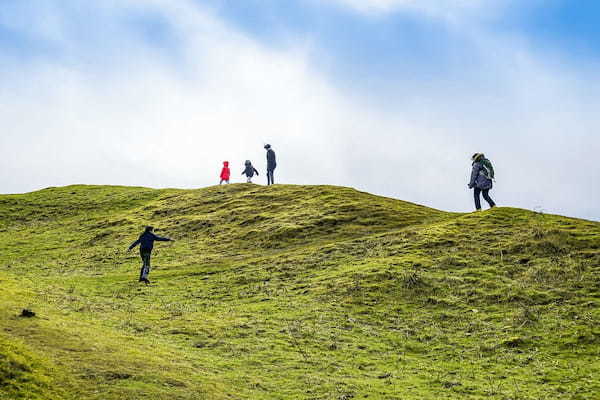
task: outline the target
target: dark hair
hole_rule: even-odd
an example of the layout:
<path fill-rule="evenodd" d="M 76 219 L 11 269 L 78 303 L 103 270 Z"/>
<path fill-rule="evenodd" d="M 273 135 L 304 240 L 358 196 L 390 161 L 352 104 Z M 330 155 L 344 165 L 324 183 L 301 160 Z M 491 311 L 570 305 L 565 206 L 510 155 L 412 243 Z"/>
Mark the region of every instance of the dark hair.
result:
<path fill-rule="evenodd" d="M 271 147 L 271 145 L 269 144 L 267 144 L 263 147 L 266 149 L 270 149 Z"/>
<path fill-rule="evenodd" d="M 145 228 L 145 232 L 149 232 L 153 230 L 155 228 L 152 226 L 146 226 Z"/>

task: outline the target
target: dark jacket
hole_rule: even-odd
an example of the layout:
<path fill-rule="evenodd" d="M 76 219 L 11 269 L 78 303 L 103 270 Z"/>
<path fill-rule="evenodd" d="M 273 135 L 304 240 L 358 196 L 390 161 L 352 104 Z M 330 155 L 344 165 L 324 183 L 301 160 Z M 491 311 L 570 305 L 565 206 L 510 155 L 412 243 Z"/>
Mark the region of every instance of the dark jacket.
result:
<path fill-rule="evenodd" d="M 275 169 L 277 165 L 276 162 L 276 157 L 275 153 L 272 149 L 268 149 L 267 152 L 267 170 L 271 170 L 271 171 Z"/>
<path fill-rule="evenodd" d="M 247 177 L 252 178 L 254 175 L 255 173 L 258 177 L 259 174 L 257 170 L 250 164 L 247 164 L 243 172 L 242 171 L 242 175 L 246 175 Z"/>
<path fill-rule="evenodd" d="M 171 241 L 171 239 L 169 238 L 160 237 L 156 235 L 152 232 L 145 232 L 128 248 L 131 250 L 139 244 L 141 249 L 148 251 L 153 249 L 154 241 Z"/>
<path fill-rule="evenodd" d="M 470 188 L 477 188 L 483 190 L 488 190 L 492 188 L 493 184 L 492 180 L 488 178 L 485 174 L 485 170 L 483 164 L 484 159 L 478 159 L 477 161 L 473 162 L 472 166 L 472 170 L 471 177 L 469 185 Z"/>

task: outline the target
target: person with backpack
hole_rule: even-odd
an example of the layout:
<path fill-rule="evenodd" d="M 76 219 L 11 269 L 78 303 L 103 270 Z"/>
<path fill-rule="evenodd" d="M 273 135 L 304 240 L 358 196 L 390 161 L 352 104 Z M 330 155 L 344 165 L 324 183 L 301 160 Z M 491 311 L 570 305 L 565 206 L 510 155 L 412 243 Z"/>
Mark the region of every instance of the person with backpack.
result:
<path fill-rule="evenodd" d="M 270 185 L 274 184 L 274 171 L 277 165 L 276 162 L 276 158 L 275 153 L 272 148 L 270 144 L 266 144 L 264 147 L 267 151 L 266 158 L 267 156 L 267 175 L 268 185 Z"/>
<path fill-rule="evenodd" d="M 139 282 L 145 282 L 146 284 L 150 284 L 148 277 L 150 270 L 150 264 L 151 254 L 153 247 L 155 241 L 175 241 L 172 239 L 158 236 L 153 233 L 154 228 L 151 226 L 147 226 L 144 231 L 134 243 L 132 243 L 128 249 L 130 251 L 139 244 L 140 246 L 140 256 L 142 260 L 142 266 L 140 272 Z"/>
<path fill-rule="evenodd" d="M 224 182 L 229 185 L 230 175 L 229 161 L 224 161 L 223 163 L 223 167 L 220 176 L 221 181 L 220 182 L 220 186 Z"/>
<path fill-rule="evenodd" d="M 245 168 L 243 172 L 242 171 L 242 175 L 246 175 L 247 179 L 247 183 L 252 183 L 252 179 L 255 173 L 258 177 L 260 175 L 259 174 L 257 170 L 252 165 L 250 160 L 246 160 L 245 163 Z"/>
<path fill-rule="evenodd" d="M 472 157 L 472 170 L 470 182 L 468 186 L 470 189 L 474 189 L 474 195 L 475 207 L 477 211 L 481 210 L 480 194 L 482 194 L 484 198 L 491 208 L 495 207 L 496 205 L 489 195 L 489 190 L 493 188 L 494 170 L 491 162 L 485 157 L 483 153 L 475 153 Z"/>

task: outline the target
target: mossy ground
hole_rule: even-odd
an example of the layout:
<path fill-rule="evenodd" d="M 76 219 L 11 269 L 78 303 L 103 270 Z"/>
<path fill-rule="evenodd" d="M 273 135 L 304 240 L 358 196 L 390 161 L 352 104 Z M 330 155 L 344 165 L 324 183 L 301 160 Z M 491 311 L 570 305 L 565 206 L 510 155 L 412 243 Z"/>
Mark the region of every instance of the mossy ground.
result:
<path fill-rule="evenodd" d="M 78 186 L 48 189 L 29 194 L 0 196 L 0 399 L 297 399 L 600 399 L 600 224 L 504 207 L 473 214 L 452 214 L 338 187 L 232 185 L 191 191 L 116 187 Z M 139 262 L 137 253 L 124 251 L 147 223 L 159 228 L 158 233 L 177 238 L 177 242 L 156 244 L 150 286 L 138 284 Z M 38 313 L 33 319 L 18 316 L 25 307 Z"/>

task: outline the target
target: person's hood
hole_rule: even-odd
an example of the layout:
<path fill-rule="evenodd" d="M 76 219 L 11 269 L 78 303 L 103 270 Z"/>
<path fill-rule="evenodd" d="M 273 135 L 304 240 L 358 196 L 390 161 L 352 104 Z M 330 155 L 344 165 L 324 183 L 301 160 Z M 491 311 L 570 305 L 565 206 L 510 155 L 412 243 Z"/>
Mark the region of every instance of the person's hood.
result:
<path fill-rule="evenodd" d="M 246 160 L 245 163 L 246 166 L 248 166 L 252 165 L 250 161 L 248 160 Z"/>
<path fill-rule="evenodd" d="M 472 161 L 474 162 L 481 161 L 486 158 L 485 157 L 483 153 L 475 153 L 472 157 Z"/>
<path fill-rule="evenodd" d="M 228 167 L 229 166 L 229 162 L 228 161 L 224 161 L 223 163 L 224 167 Z"/>

